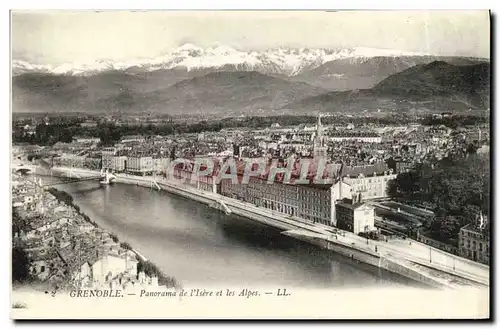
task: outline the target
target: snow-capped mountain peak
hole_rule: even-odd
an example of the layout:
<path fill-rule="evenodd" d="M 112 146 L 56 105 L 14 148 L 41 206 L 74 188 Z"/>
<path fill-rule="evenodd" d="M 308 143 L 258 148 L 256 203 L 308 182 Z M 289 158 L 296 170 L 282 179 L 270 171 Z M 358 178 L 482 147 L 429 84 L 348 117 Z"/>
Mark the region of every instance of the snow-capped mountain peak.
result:
<path fill-rule="evenodd" d="M 213 47 L 203 48 L 187 43 L 169 52 L 154 58 L 142 58 L 124 61 L 98 60 L 88 63 L 62 63 L 58 65 L 48 65 L 32 64 L 26 61 L 18 60 L 13 61 L 13 75 L 29 72 L 38 72 L 58 74 L 85 75 L 110 70 L 124 70 L 131 67 L 137 67 L 149 71 L 161 69 L 184 69 L 188 71 L 211 68 L 216 69 L 224 67 L 232 67 L 239 70 L 257 70 L 265 73 L 274 74 L 296 75 L 307 69 L 313 69 L 327 62 L 347 58 L 368 58 L 380 56 L 394 57 L 399 56 L 418 56 L 429 55 L 422 53 L 415 53 L 386 49 L 380 49 L 361 47 L 345 49 L 307 48 L 286 48 L 282 47 L 258 51 L 251 51 L 238 50 L 228 46 L 220 45 Z"/>
<path fill-rule="evenodd" d="M 186 43 L 176 49 L 175 51 L 179 52 L 182 51 L 202 51 L 203 49 L 199 47 L 192 44 Z"/>

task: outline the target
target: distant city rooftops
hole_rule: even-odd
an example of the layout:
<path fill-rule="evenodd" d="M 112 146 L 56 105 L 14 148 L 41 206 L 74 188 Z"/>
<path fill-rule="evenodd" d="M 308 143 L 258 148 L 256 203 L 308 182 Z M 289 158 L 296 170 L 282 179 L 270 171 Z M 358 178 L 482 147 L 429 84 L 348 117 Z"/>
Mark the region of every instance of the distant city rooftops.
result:
<path fill-rule="evenodd" d="M 141 135 L 126 135 L 128 136 L 124 136 L 123 135 L 122 140 L 140 140 L 145 139 L 145 137 Z"/>
<path fill-rule="evenodd" d="M 357 177 L 361 174 L 367 177 L 385 173 L 390 172 L 392 173 L 392 171 L 385 162 L 379 162 L 372 165 L 354 166 L 343 166 L 341 176 Z"/>
<path fill-rule="evenodd" d="M 380 137 L 377 133 L 370 131 L 357 131 L 346 130 L 342 131 L 333 131 L 327 132 L 327 136 L 332 137 L 350 137 L 354 138 L 359 137 Z"/>

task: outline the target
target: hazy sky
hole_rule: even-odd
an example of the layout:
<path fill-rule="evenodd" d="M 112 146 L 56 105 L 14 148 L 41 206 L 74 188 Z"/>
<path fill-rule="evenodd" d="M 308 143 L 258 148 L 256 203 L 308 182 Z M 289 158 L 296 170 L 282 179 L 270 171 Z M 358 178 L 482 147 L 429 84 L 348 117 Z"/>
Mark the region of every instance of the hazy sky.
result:
<path fill-rule="evenodd" d="M 12 49 L 13 59 L 22 59 L 41 64 L 58 64 L 66 62 L 85 62 L 100 59 L 125 60 L 138 57 L 155 57 L 185 43 L 191 43 L 202 47 L 220 44 L 240 49 L 258 49 L 282 46 L 307 47 L 352 47 L 357 46 L 396 49 L 408 51 L 427 52 L 438 55 L 457 55 L 489 57 L 490 39 L 489 13 L 485 11 L 369 11 L 305 12 L 283 11 L 265 12 L 261 11 L 245 12 L 165 12 L 157 11 L 141 12 L 111 11 L 101 12 L 79 11 L 67 11 L 37 12 L 12 12 Z"/>

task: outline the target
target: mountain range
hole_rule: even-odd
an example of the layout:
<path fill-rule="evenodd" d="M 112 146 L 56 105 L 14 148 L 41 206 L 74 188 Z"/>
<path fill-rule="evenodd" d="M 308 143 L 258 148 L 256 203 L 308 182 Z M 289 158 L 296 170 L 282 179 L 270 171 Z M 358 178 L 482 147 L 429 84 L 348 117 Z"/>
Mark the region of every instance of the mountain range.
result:
<path fill-rule="evenodd" d="M 386 78 L 370 89 L 359 89 L 347 91 L 335 91 L 301 99 L 301 100 L 286 105 L 287 109 L 306 112 L 315 111 L 366 111 L 370 112 L 377 111 L 428 111 L 435 112 L 450 111 L 455 112 L 473 110 L 482 110 L 490 108 L 490 63 L 482 63 L 471 65 L 454 65 L 441 61 L 435 61 L 428 64 L 416 65 Z"/>
<path fill-rule="evenodd" d="M 425 54 L 405 52 L 397 50 L 369 48 L 362 47 L 342 49 L 308 48 L 276 48 L 259 51 L 244 51 L 225 46 L 209 47 L 204 49 L 191 44 L 185 44 L 171 51 L 152 58 L 139 58 L 123 61 L 102 59 L 86 63 L 64 63 L 56 65 L 47 65 L 33 64 L 23 60 L 12 60 L 12 70 L 14 75 L 31 72 L 72 75 L 90 75 L 109 70 L 129 70 L 133 72 L 149 72 L 164 69 L 170 70 L 175 69 L 189 71 L 195 71 L 209 69 L 219 71 L 256 71 L 266 74 L 280 74 L 288 76 L 296 75 L 331 61 L 347 58 L 357 58 L 361 59 L 382 56 L 388 56 L 397 57 L 402 56 L 425 55 Z"/>
<path fill-rule="evenodd" d="M 185 45 L 172 52 L 153 59 L 132 60 L 127 62 L 101 61 L 85 64 L 72 63 L 56 66 L 31 64 L 24 61 L 14 60 L 12 64 L 13 111 L 151 111 L 167 113 L 238 112 L 259 111 L 263 113 L 273 110 L 287 110 L 303 112 L 314 110 L 328 111 L 345 110 L 393 110 L 404 104 L 403 108 L 421 107 L 433 100 L 432 107 L 452 106 L 481 108 L 489 104 L 489 61 L 484 59 L 457 57 L 441 57 L 390 50 L 364 48 L 342 49 L 273 49 L 262 51 L 240 51 L 227 47 L 220 47 L 204 49 L 191 45 Z"/>
<path fill-rule="evenodd" d="M 216 113 L 222 111 L 234 111 L 278 109 L 291 102 L 307 97 L 321 94 L 329 91 L 303 82 L 294 82 L 256 72 L 214 72 L 198 77 L 182 80 L 166 88 L 158 89 L 158 85 L 146 78 L 117 71 L 111 71 L 92 76 L 64 76 L 35 73 L 21 75 L 14 78 L 13 99 L 15 108 L 20 109 L 37 108 L 41 110 L 74 111 L 150 111 L 168 113 Z"/>

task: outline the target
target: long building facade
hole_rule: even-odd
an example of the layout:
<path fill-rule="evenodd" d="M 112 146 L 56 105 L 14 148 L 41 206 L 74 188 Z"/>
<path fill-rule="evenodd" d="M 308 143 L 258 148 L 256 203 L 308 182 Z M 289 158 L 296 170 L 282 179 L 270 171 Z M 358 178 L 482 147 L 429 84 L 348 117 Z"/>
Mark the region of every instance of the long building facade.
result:
<path fill-rule="evenodd" d="M 150 156 L 129 156 L 127 159 L 127 164 L 126 171 L 133 174 L 137 174 L 142 175 L 151 174 L 153 171 L 153 158 Z"/>
<path fill-rule="evenodd" d="M 250 177 L 248 184 L 243 184 L 239 182 L 234 185 L 231 179 L 221 179 L 220 194 L 229 197 L 252 203 L 258 206 L 292 216 L 300 217 L 327 225 L 334 225 L 332 221 L 334 217 L 332 205 L 332 185 L 319 185 L 315 186 L 307 185 L 275 183 L 269 184 L 267 180 L 257 177 Z"/>
<path fill-rule="evenodd" d="M 175 179 L 181 179 L 183 183 L 189 186 L 246 202 L 293 217 L 299 217 L 312 222 L 337 227 L 337 212 L 341 212 L 342 208 L 335 207 L 337 203 L 345 198 L 350 198 L 355 194 L 361 199 L 385 198 L 387 182 L 396 176 L 391 173 L 387 172 L 365 176 L 359 171 L 357 175 L 338 178 L 334 183 L 320 184 L 302 184 L 284 183 L 278 180 L 270 183 L 265 176 L 253 176 L 248 178 L 248 183 L 242 183 L 243 174 L 237 175 L 237 182 L 230 178 L 222 178 L 219 183 L 215 174 L 206 176 L 192 177 L 193 164 L 179 165 L 173 171 Z M 374 214 L 372 210 L 367 216 L 361 216 L 357 210 L 351 230 L 362 232 L 373 229 Z M 361 208 L 364 214 L 367 209 Z M 367 219 L 371 215 L 372 220 Z"/>

